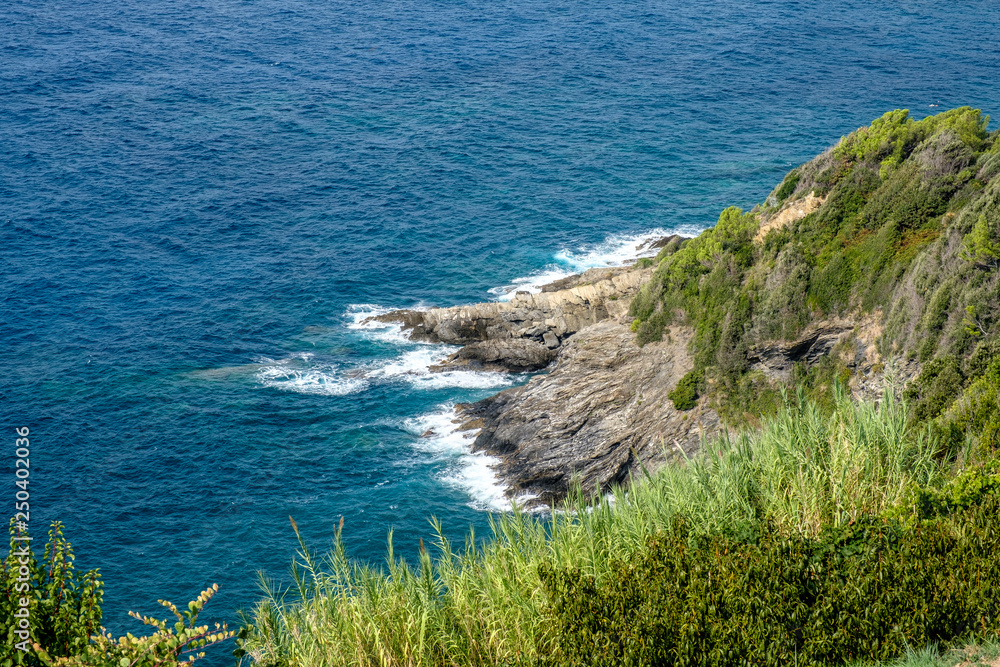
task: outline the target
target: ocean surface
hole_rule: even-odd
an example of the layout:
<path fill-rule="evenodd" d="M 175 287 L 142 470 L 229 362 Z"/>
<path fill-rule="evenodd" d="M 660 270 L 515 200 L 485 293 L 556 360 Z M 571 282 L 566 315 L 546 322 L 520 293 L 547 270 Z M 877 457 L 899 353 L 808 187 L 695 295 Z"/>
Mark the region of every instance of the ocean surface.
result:
<path fill-rule="evenodd" d="M 711 226 L 725 206 L 759 203 L 790 169 L 889 109 L 909 108 L 916 117 L 964 104 L 1000 115 L 1000 5 L 994 2 L 505 1 L 105 0 L 7 0 L 0 5 L 0 437 L 7 455 L 4 505 L 13 513 L 14 427 L 31 428 L 31 529 L 39 538 L 53 519 L 64 522 L 81 568 L 100 567 L 106 583 L 105 624 L 115 632 L 142 630 L 125 612 L 158 613 L 157 597 L 184 603 L 213 582 L 222 586 L 203 618 L 232 621 L 259 596 L 257 573 L 284 582 L 296 548 L 290 514 L 312 547 L 325 549 L 341 516 L 350 554 L 378 563 L 392 528 L 398 553 L 413 556 L 436 515 L 453 538 L 487 533 L 490 512 L 503 511 L 506 500 L 489 464 L 451 424 L 451 407 L 527 380 L 519 376 L 426 370 L 450 348 L 409 342 L 394 328 L 365 325 L 364 318 L 390 308 L 451 305 L 496 298 L 575 271 L 628 260 L 644 237 Z"/>

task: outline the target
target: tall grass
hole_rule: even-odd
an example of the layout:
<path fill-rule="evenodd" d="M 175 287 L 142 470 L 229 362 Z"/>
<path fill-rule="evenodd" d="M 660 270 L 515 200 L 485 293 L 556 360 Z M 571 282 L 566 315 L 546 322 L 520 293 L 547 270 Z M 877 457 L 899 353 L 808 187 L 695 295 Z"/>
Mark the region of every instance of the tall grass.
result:
<path fill-rule="evenodd" d="M 265 582 L 266 597 L 254 608 L 244 646 L 256 664 L 311 666 L 350 665 L 416 666 L 529 663 L 550 650 L 552 638 L 538 571 L 542 564 L 577 568 L 599 582 L 610 573 L 609 562 L 639 553 L 657 533 L 669 530 L 679 515 L 693 534 L 721 532 L 737 536 L 759 528 L 764 520 L 784 531 L 814 534 L 824 525 L 845 523 L 865 513 L 878 513 L 896 504 L 911 483 L 933 484 L 943 472 L 932 438 L 907 426 L 907 406 L 888 391 L 879 403 L 856 403 L 838 391 L 831 415 L 799 396 L 754 431 L 705 443 L 699 456 L 663 467 L 602 498 L 587 498 L 577 491 L 562 509 L 542 518 L 516 509 L 491 520 L 492 538 L 479 547 L 471 533 L 461 547 L 450 544 L 435 521 L 436 541 L 411 565 L 394 556 L 390 534 L 386 566 L 377 569 L 348 559 L 338 533 L 334 551 L 320 558 L 303 544 L 293 568 L 295 585 L 283 592 Z"/>
<path fill-rule="evenodd" d="M 988 667 L 995 667 L 1000 664 L 1000 638 L 995 637 L 982 642 L 948 650 L 941 650 L 935 645 L 931 645 L 919 650 L 911 649 L 894 661 L 886 663 L 865 663 L 861 662 L 853 663 L 848 667 L 951 667 L 984 665 Z"/>

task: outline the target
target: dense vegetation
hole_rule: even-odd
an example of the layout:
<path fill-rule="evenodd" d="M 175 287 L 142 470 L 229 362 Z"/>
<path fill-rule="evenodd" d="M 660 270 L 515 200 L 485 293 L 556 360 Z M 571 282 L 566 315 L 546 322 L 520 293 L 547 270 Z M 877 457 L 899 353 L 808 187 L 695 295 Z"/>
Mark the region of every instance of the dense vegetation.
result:
<path fill-rule="evenodd" d="M 905 111 L 893 111 L 842 140 L 837 146 L 788 174 L 764 204 L 747 213 L 733 207 L 722 212 L 717 225 L 693 239 L 661 251 L 654 276 L 632 303 L 633 327 L 641 343 L 659 340 L 669 324 L 692 327 L 695 366 L 687 383 L 709 391 L 713 404 L 731 424 L 743 424 L 745 415 L 771 411 L 777 406 L 778 385 L 755 368 L 754 351 L 776 340 L 793 341 L 809 324 L 827 318 L 878 313 L 886 326 L 878 348 L 883 357 L 915 358 L 925 370 L 911 390 L 916 420 L 936 419 L 939 427 L 959 440 L 968 433 L 995 447 L 1000 426 L 997 401 L 1000 304 L 996 271 L 1000 253 L 1000 141 L 987 131 L 988 119 L 973 109 L 961 108 L 914 122 Z M 760 226 L 774 218 L 785 203 L 812 194 L 824 203 L 816 210 L 755 240 Z M 801 370 L 791 383 L 828 388 L 832 379 L 848 370 L 834 357 L 822 366 Z M 680 409 L 693 407 L 690 390 L 674 403 Z"/>
<path fill-rule="evenodd" d="M 1000 498 L 995 496 L 949 519 L 910 529 L 870 516 L 846 527 L 828 528 L 817 538 L 765 529 L 749 538 L 735 539 L 718 534 L 690 542 L 681 522 L 672 533 L 651 541 L 640 558 L 616 563 L 604 583 L 573 569 L 545 570 L 544 582 L 555 615 L 556 653 L 551 663 L 581 665 L 642 665 L 841 664 L 858 659 L 883 660 L 899 656 L 907 648 L 996 629 L 1000 605 L 996 584 L 1000 579 L 1000 528 L 996 520 Z"/>

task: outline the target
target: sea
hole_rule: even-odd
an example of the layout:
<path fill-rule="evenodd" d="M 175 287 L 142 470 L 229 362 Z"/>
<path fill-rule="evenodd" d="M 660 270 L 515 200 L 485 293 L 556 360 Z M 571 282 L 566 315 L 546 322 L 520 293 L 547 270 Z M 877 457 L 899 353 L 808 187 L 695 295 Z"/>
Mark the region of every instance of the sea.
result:
<path fill-rule="evenodd" d="M 454 406 L 527 381 L 527 376 L 427 369 L 455 348 L 409 341 L 395 326 L 372 324 L 367 318 L 397 308 L 443 306 L 498 299 L 581 270 L 629 262 L 648 238 L 709 228 L 726 206 L 761 203 L 786 172 L 888 110 L 907 107 L 916 118 L 966 104 L 1000 115 L 1000 4 L 988 1 L 566 0 L 3 0 L 0 13 L 0 451 L 4 452 L 0 504 L 15 512 L 15 428 L 30 429 L 30 530 L 39 553 L 50 522 L 62 521 L 81 570 L 99 567 L 105 583 L 104 624 L 115 633 L 143 630 L 126 612 L 166 615 L 156 599 L 185 603 L 212 583 L 221 586 L 202 619 L 234 622 L 261 597 L 261 579 L 284 585 L 298 546 L 290 516 L 311 549 L 328 550 L 339 521 L 351 557 L 382 563 L 391 530 L 397 554 L 413 559 L 420 540 L 433 542 L 432 516 L 452 540 L 488 536 L 490 516 L 510 509 L 501 479 L 452 422 Z"/>

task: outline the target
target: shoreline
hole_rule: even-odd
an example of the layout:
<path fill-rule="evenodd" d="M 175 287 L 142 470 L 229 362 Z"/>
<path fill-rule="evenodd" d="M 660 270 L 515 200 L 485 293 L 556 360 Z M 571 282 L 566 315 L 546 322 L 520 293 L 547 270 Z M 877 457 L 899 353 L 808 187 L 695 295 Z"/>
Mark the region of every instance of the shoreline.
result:
<path fill-rule="evenodd" d="M 646 467 L 654 467 L 682 452 L 686 456 L 697 449 L 702 438 L 718 431 L 719 420 L 713 409 L 701 404 L 692 412 L 677 412 L 667 395 L 692 365 L 686 349 L 691 333 L 679 326 L 668 341 L 638 347 L 630 330 L 628 313 L 631 300 L 652 274 L 652 262 L 643 263 L 650 251 L 675 250 L 685 238 L 675 234 L 648 240 L 635 248 L 637 257 L 625 265 L 603 268 L 593 268 L 538 286 L 538 292 L 517 291 L 510 299 L 443 308 L 397 310 L 368 317 L 367 323 L 399 324 L 401 334 L 410 340 L 462 346 L 442 362 L 429 367 L 432 372 L 460 370 L 495 373 L 538 373 L 523 385 L 507 388 L 483 400 L 455 405 L 455 433 L 475 431 L 470 455 L 486 455 L 497 460 L 491 465 L 507 499 L 535 507 L 561 501 L 577 477 L 585 492 L 606 492 Z"/>

